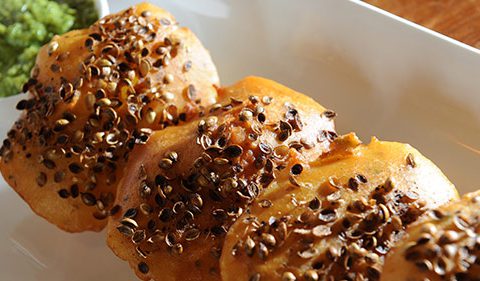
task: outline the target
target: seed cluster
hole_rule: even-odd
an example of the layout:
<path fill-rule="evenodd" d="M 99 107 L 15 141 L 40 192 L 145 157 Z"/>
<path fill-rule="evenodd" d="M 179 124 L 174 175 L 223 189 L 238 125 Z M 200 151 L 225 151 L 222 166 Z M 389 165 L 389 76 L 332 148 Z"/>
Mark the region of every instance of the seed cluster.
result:
<path fill-rule="evenodd" d="M 291 105 L 285 105 L 285 112 L 279 121 L 269 116 L 269 105 L 276 101 L 269 97 L 250 96 L 246 101 L 232 98 L 225 104 L 215 104 L 207 111 L 208 115 L 199 121 L 196 130 L 197 135 L 194 145 L 201 151 L 195 160 L 195 155 L 184 155 L 183 161 L 189 161 L 187 171 L 178 171 L 177 167 L 182 151 L 170 151 L 158 161 L 158 174 L 147 176 L 145 172 L 139 172 L 143 175 L 138 194 L 145 201 L 134 208 L 136 217 L 129 216 L 134 211 L 126 211 L 117 229 L 126 236 L 131 238 L 140 256 L 145 257 L 166 246 L 168 251 L 179 255 L 188 250 L 188 245 L 201 237 L 201 241 L 219 241 L 212 246 L 211 253 L 218 261 L 223 243 L 223 238 L 233 222 L 245 211 L 258 194 L 274 180 L 277 172 L 291 166 L 291 177 L 298 175 L 303 169 L 301 163 L 293 162 L 291 155 L 314 148 L 317 142 L 329 141 L 321 137 L 326 134 L 319 131 L 319 138 L 312 142 L 298 141 L 295 135 L 302 131 L 303 123 L 299 112 Z M 265 201 L 260 203 L 264 208 L 271 207 L 271 202 Z M 139 226 L 131 221 L 133 217 L 137 222 L 144 221 L 144 225 Z M 218 270 L 216 264 L 212 271 Z"/>
<path fill-rule="evenodd" d="M 480 272 L 480 216 L 477 210 L 480 206 L 480 196 L 478 195 L 468 199 L 467 204 L 458 204 L 457 208 L 453 209 L 439 209 L 428 212 L 428 220 L 418 225 L 420 231 L 414 240 L 405 245 L 404 258 L 407 262 L 414 264 L 419 271 L 430 276 L 437 276 L 442 280 L 478 280 Z"/>
<path fill-rule="evenodd" d="M 185 98 L 187 105 L 179 109 L 174 103 L 175 94 L 165 91 L 166 86 L 174 81 L 174 76 L 168 72 L 168 67 L 174 60 L 183 43 L 169 36 L 178 27 L 169 20 L 154 18 L 148 10 L 137 17 L 132 8 L 122 13 L 104 18 L 90 28 L 90 33 L 83 46 L 87 51 L 78 67 L 79 71 L 72 82 L 63 77 L 61 65 L 67 64 L 72 55 L 68 52 L 62 52 L 58 42 L 52 41 L 48 48 L 48 55 L 56 61 L 44 70 L 36 66 L 31 79 L 24 85 L 24 92 L 29 92 L 31 98 L 18 102 L 17 109 L 25 113 L 9 133 L 0 150 L 1 159 L 6 163 L 10 162 L 15 153 L 24 153 L 25 157 L 35 159 L 44 167 L 37 172 L 36 183 L 40 188 L 52 182 L 59 183 L 66 182 L 70 184 L 57 192 L 61 198 L 80 198 L 86 206 L 97 206 L 93 216 L 99 220 L 107 217 L 112 206 L 115 189 L 108 186 L 115 186 L 117 168 L 127 160 L 129 152 L 135 145 L 146 143 L 153 129 L 160 129 L 185 120 L 202 111 L 199 101 L 193 93 L 195 85 L 188 86 L 189 96 Z M 59 85 L 43 83 L 37 80 L 40 71 L 52 71 L 52 77 L 60 77 Z M 193 63 L 189 60 L 183 71 L 188 71 Z M 152 73 L 163 78 L 158 81 L 152 78 Z M 75 102 L 71 110 L 61 111 Z M 107 187 L 107 190 L 98 190 L 97 186 Z M 49 177 L 50 170 L 55 177 Z"/>
<path fill-rule="evenodd" d="M 384 257 L 405 227 L 417 219 L 424 211 L 424 203 L 395 188 L 391 179 L 373 189 L 369 195 L 364 197 L 357 195 L 359 186 L 369 183 L 364 175 L 354 175 L 348 182 L 341 184 L 333 177 L 322 185 L 319 197 L 299 205 L 294 213 L 285 214 L 279 217 L 273 215 L 266 221 L 261 221 L 252 214 L 245 218 L 245 222 L 248 226 L 248 234 L 236 243 L 230 254 L 238 258 L 247 256 L 251 259 L 260 259 L 259 263 L 268 263 L 268 257 L 279 250 L 288 259 L 281 280 L 305 280 L 309 281 L 326 280 L 379 280 Z M 260 272 L 253 272 L 250 280 L 261 279 Z M 345 198 L 355 198 L 349 203 Z M 327 239 L 326 245 L 321 243 Z"/>

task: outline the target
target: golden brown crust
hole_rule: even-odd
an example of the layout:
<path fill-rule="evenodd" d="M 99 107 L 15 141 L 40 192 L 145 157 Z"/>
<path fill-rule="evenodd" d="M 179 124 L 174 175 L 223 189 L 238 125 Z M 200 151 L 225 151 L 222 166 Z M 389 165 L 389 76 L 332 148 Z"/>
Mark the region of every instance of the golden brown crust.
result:
<path fill-rule="evenodd" d="M 117 181 L 128 158 L 129 152 L 135 145 L 145 143 L 152 131 L 195 118 L 205 107 L 216 102 L 218 78 L 215 68 L 208 53 L 194 35 L 187 29 L 178 27 L 172 15 L 150 4 L 141 4 L 118 14 L 107 16 L 88 29 L 70 32 L 54 39 L 40 50 L 31 80 L 24 86 L 30 97 L 17 105 L 23 113 L 10 132 L 1 150 L 0 169 L 8 183 L 20 194 L 36 213 L 67 231 L 101 230 L 106 224 L 106 218 L 112 210 Z"/>
<path fill-rule="evenodd" d="M 433 281 L 448 280 L 463 280 L 468 281 L 479 280 L 480 274 L 480 190 L 463 196 L 461 200 L 448 204 L 429 212 L 427 216 L 417 222 L 409 228 L 406 237 L 399 242 L 386 259 L 381 281 L 382 280 L 415 281 L 429 280 Z"/>
<path fill-rule="evenodd" d="M 425 211 L 457 198 L 455 188 L 433 164 L 410 146 L 397 143 L 381 142 L 375 139 L 368 145 L 362 145 L 353 134 L 338 138 L 334 143 L 332 151 L 321 157 L 292 182 L 286 174 L 281 174 L 269 188 L 263 191 L 251 206 L 250 212 L 243 214 L 230 229 L 225 240 L 220 262 L 222 281 L 240 280 L 378 280 L 384 256 L 408 224 L 414 221 Z"/>
<path fill-rule="evenodd" d="M 181 126 L 168 128 L 152 135 L 147 145 L 136 147 L 132 153 L 127 169 L 129 173 L 123 178 L 118 190 L 116 203 L 123 209 L 109 220 L 107 243 L 119 257 L 130 262 L 139 277 L 144 280 L 219 280 L 218 262 L 221 252 L 224 237 L 230 226 L 246 209 L 249 203 L 280 173 L 287 172 L 302 164 L 307 169 L 306 164 L 328 150 L 331 140 L 336 136 L 333 130 L 333 112 L 327 111 L 311 99 L 276 83 L 265 79 L 250 77 L 219 91 L 220 103 L 209 108 L 203 119 Z"/>

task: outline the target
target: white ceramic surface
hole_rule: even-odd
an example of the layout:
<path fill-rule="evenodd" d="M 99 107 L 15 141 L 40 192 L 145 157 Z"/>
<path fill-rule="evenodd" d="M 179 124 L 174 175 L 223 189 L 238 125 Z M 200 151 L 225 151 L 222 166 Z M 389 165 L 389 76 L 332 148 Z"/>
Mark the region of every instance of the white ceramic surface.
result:
<path fill-rule="evenodd" d="M 223 83 L 228 84 L 250 74 L 259 75 L 274 79 L 312 96 L 326 106 L 338 111 L 337 127 L 340 132 L 356 131 L 366 142 L 372 134 L 387 140 L 396 140 L 411 143 L 434 161 L 463 192 L 480 188 L 480 94 L 479 88 L 480 66 L 480 52 L 356 1 L 338 0 L 248 0 L 243 1 L 209 0 L 159 0 L 154 2 L 171 11 L 182 23 L 194 30 L 210 50 L 219 70 Z M 66 234 L 32 214 L 26 205 L 2 182 L 0 186 L 0 280 L 78 281 L 135 280 L 127 265 L 115 258 L 106 247 L 102 234 Z M 4 134 L 17 115 L 12 106 L 20 96 L 0 101 L 0 135 Z M 114 12 L 138 2 L 129 0 L 110 0 L 110 8 Z"/>
<path fill-rule="evenodd" d="M 95 6 L 98 12 L 99 17 L 101 18 L 109 14 L 110 12 L 109 4 L 107 0 L 95 0 Z"/>

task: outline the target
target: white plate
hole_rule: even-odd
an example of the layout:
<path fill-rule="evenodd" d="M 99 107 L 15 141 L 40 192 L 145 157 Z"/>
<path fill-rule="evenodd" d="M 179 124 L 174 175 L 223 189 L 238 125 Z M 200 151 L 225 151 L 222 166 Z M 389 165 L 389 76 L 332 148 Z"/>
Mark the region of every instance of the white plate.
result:
<path fill-rule="evenodd" d="M 411 143 L 437 164 L 459 188 L 462 193 L 480 188 L 480 54 L 477 50 L 387 14 L 360 2 L 333 0 L 261 0 L 253 1 L 191 0 L 166 1 L 154 1 L 176 15 L 180 22 L 194 30 L 210 50 L 220 72 L 223 84 L 229 84 L 249 74 L 259 75 L 274 79 L 312 96 L 326 106 L 338 111 L 337 127 L 340 132 L 356 131 L 366 142 L 372 134 L 387 140 L 396 140 Z M 0 281 L 26 280 L 72 281 L 135 280 L 127 265 L 115 258 L 106 247 L 102 234 L 66 234 L 32 214 L 24 202 L 2 183 L 0 187 Z M 5 104 L 14 102 L 10 100 L 0 102 L 0 132 L 3 136 L 16 115 Z M 114 12 L 133 4 L 132 0 L 110 0 L 110 8 Z"/>

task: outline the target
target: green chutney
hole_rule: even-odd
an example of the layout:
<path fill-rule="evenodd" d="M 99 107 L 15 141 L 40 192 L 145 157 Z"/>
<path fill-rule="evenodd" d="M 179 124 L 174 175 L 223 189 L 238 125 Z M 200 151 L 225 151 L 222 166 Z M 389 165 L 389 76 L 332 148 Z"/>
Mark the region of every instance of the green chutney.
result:
<path fill-rule="evenodd" d="M 2 0 L 2 9 L 0 9 L 0 97 L 10 96 L 20 93 L 23 85 L 28 79 L 36 57 L 40 47 L 49 42 L 54 35 L 58 34 L 62 34 L 70 30 L 86 27 L 90 25 L 98 19 L 98 15 L 91 0 Z"/>

